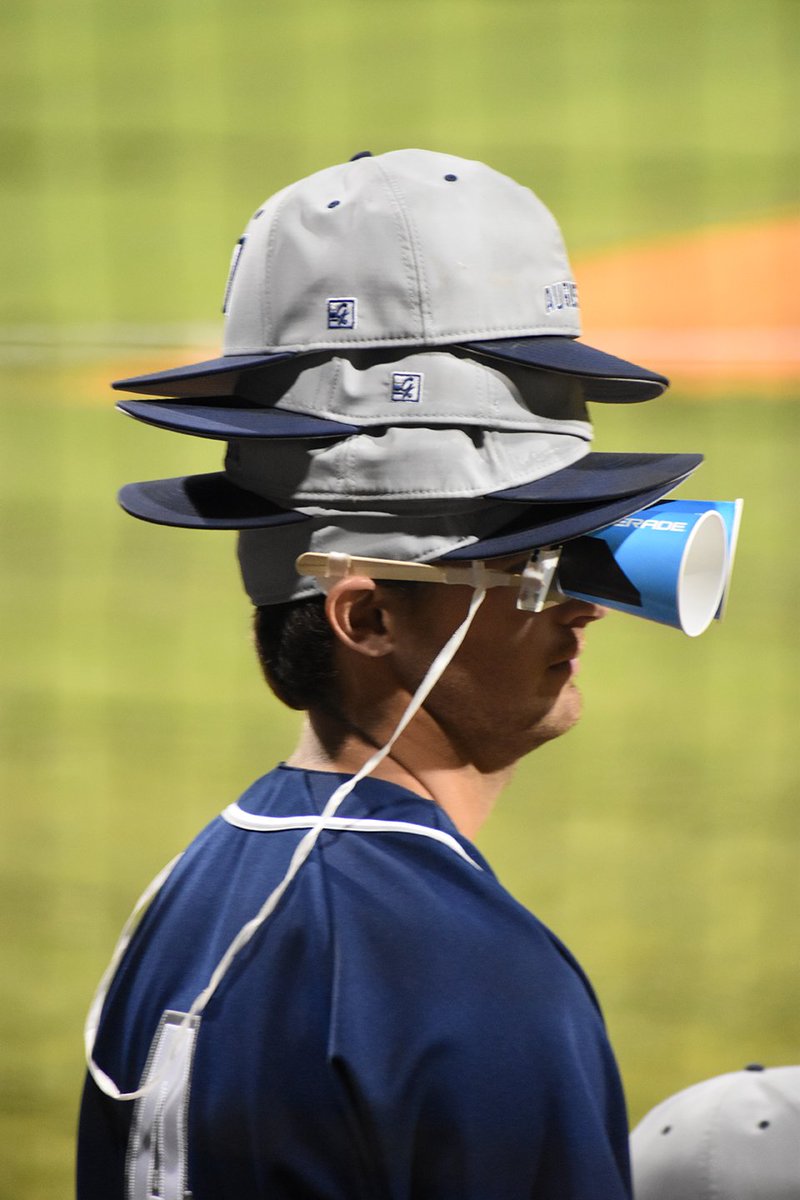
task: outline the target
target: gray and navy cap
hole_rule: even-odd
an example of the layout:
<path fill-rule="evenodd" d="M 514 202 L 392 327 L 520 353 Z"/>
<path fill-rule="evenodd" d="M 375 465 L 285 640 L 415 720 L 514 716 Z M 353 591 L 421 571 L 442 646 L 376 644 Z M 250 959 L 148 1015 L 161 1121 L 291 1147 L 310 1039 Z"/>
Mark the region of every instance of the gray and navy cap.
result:
<path fill-rule="evenodd" d="M 217 358 L 115 382 L 117 390 L 167 397 L 235 396 L 251 372 L 274 368 L 292 357 L 360 348 L 457 346 L 507 362 L 574 376 L 590 400 L 619 402 L 645 400 L 659 395 L 668 384 L 664 376 L 581 343 L 578 292 L 558 224 L 533 191 L 479 162 L 425 150 L 406 149 L 374 156 L 365 153 L 287 186 L 259 207 L 235 247 L 226 289 L 223 354 Z"/>

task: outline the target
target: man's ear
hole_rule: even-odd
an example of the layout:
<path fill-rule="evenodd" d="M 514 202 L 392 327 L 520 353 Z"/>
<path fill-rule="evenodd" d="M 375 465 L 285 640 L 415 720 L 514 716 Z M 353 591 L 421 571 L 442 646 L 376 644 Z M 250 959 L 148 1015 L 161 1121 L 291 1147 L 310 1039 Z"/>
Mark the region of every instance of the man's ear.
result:
<path fill-rule="evenodd" d="M 381 591 L 375 581 L 367 577 L 353 576 L 337 580 L 330 589 L 326 597 L 325 609 L 327 618 L 338 640 L 350 649 L 364 656 L 376 658 L 389 654 L 395 642 Z"/>

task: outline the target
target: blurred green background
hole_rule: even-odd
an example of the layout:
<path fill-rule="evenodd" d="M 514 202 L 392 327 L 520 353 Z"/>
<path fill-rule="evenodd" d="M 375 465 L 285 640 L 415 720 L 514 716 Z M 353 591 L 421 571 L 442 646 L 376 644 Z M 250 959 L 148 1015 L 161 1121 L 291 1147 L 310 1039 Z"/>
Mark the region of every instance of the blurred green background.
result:
<path fill-rule="evenodd" d="M 798 215 L 799 4 L 792 0 L 347 0 L 279 5 L 262 0 L 6 0 L 2 14 L 0 317 L 0 495 L 2 499 L 2 807 L 0 811 L 0 1196 L 5 1200 L 54 1200 L 70 1194 L 75 1114 L 82 1077 L 82 1017 L 125 915 L 144 884 L 199 827 L 290 748 L 297 721 L 268 696 L 257 675 L 231 536 L 172 531 L 132 522 L 115 507 L 114 491 L 124 481 L 218 467 L 219 447 L 139 427 L 115 413 L 107 379 L 214 353 L 221 337 L 220 303 L 231 248 L 255 206 L 283 184 L 356 153 L 416 145 L 481 159 L 534 187 L 558 216 L 574 259 L 714 226 Z M 627 1086 L 632 1120 L 675 1089 L 751 1061 L 800 1062 L 797 673 L 798 375 L 766 373 L 732 388 L 702 389 L 678 375 L 668 398 L 651 405 L 595 411 L 599 448 L 701 450 L 708 455 L 694 494 L 747 501 L 728 618 L 697 641 L 630 618 L 611 617 L 594 631 L 581 679 L 587 715 L 575 732 L 526 761 L 480 840 L 504 882 L 568 942 L 596 982 Z"/>

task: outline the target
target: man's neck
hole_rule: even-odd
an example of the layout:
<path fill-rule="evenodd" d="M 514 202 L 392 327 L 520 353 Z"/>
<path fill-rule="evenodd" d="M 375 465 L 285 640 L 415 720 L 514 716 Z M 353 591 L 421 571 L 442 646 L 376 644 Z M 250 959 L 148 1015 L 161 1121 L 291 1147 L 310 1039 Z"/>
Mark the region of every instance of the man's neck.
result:
<path fill-rule="evenodd" d="M 490 813 L 501 791 L 513 775 L 513 766 L 487 773 L 481 771 L 472 763 L 461 761 L 446 747 L 440 747 L 440 754 L 421 753 L 416 739 L 408 732 L 371 772 L 372 777 L 393 783 L 439 804 L 463 835 L 472 840 Z M 354 775 L 379 748 L 352 730 L 334 737 L 325 719 L 306 717 L 296 749 L 286 763 L 298 768 Z"/>

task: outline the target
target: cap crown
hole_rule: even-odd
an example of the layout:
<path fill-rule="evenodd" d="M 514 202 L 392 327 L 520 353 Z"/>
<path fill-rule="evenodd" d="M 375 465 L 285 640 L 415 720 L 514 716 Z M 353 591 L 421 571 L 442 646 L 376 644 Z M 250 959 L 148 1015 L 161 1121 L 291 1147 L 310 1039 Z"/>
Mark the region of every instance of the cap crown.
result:
<path fill-rule="evenodd" d="M 749 1069 L 718 1076 L 681 1091 L 653 1108 L 632 1132 L 631 1147 L 634 1189 L 637 1200 L 778 1200 L 787 1200 L 800 1194 L 800 1066 Z"/>
<path fill-rule="evenodd" d="M 285 350 L 322 350 L 339 346 L 438 345 L 476 339 L 551 334 L 574 337 L 580 333 L 577 293 L 560 230 L 550 212 L 530 190 L 481 163 L 424 150 L 401 150 L 333 166 L 287 187 L 267 201 L 248 224 L 229 279 L 224 349 L 226 356 Z"/>

